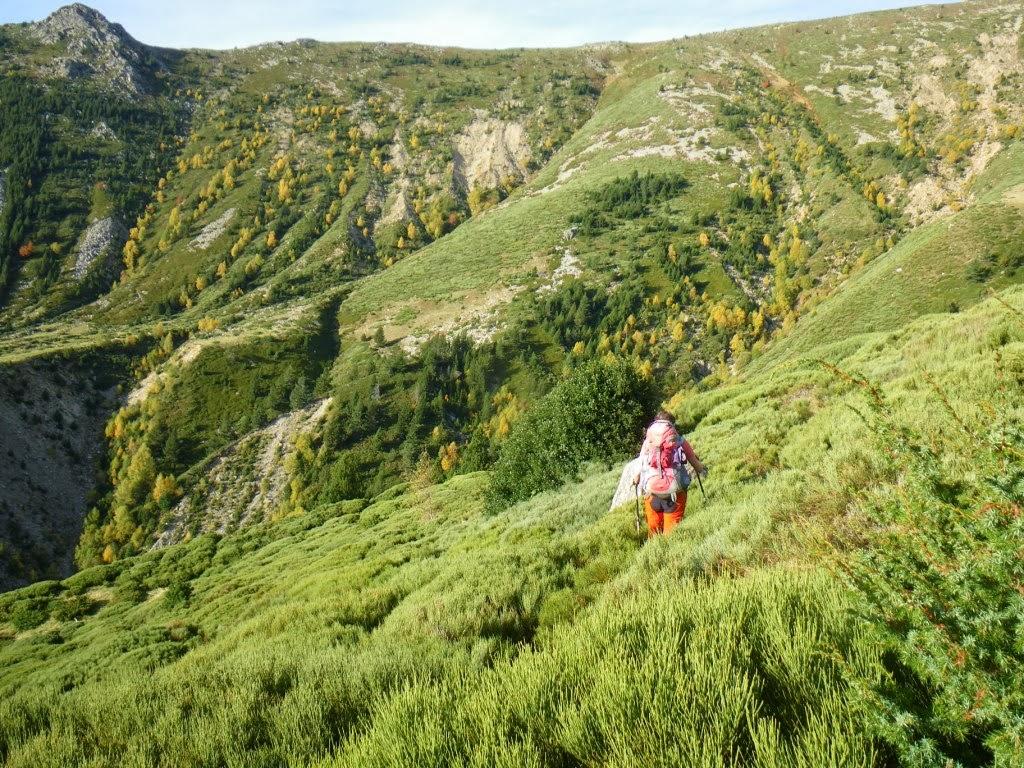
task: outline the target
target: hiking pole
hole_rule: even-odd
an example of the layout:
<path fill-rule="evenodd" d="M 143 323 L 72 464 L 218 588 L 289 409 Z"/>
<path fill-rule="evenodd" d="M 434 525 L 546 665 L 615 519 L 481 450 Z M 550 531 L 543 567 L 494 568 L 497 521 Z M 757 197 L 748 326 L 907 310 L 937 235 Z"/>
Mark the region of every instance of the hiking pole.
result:
<path fill-rule="evenodd" d="M 706 502 L 708 497 L 706 493 L 702 482 L 701 473 L 695 470 L 694 473 L 698 482 L 698 484 L 702 494 L 702 496 Z"/>
<path fill-rule="evenodd" d="M 702 496 L 707 502 L 707 495 L 704 488 L 701 477 L 699 473 L 697 473 L 698 484 L 702 494 Z"/>

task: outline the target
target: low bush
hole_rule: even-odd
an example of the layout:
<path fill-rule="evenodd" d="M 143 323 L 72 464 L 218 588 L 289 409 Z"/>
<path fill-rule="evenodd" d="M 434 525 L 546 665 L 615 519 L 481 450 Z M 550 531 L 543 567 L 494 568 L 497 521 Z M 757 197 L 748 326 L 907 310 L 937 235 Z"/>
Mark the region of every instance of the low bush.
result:
<path fill-rule="evenodd" d="M 851 583 L 867 599 L 867 618 L 881 628 L 889 649 L 890 683 L 879 688 L 873 709 L 881 735 L 896 747 L 902 765 L 1024 765 L 1024 646 L 1024 563 L 1020 556 L 1024 527 L 1024 409 L 1024 358 L 999 363 L 1000 390 L 981 419 L 966 420 L 938 388 L 933 396 L 946 410 L 946 429 L 932 433 L 897 420 L 887 399 L 867 382 L 860 382 L 870 393 L 869 421 L 881 444 L 878 455 L 889 457 L 891 474 L 899 478 L 899 493 L 869 494 L 864 507 L 870 521 L 868 541 L 855 549 L 845 569 Z M 972 467 L 969 474 L 951 473 L 950 457 L 960 455 L 968 445 Z"/>
<path fill-rule="evenodd" d="M 556 487 L 577 472 L 586 461 L 619 458 L 636 449 L 644 425 L 657 403 L 653 383 L 642 377 L 631 363 L 595 361 L 582 366 L 561 382 L 514 426 L 494 468 L 491 489 L 492 501 L 503 506 L 526 499 L 540 491 Z"/>

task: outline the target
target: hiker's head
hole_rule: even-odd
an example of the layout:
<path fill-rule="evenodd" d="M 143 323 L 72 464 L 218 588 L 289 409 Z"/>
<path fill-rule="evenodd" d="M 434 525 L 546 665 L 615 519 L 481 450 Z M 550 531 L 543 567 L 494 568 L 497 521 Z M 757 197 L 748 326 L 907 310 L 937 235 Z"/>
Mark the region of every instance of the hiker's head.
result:
<path fill-rule="evenodd" d="M 655 420 L 660 421 L 666 421 L 674 424 L 674 417 L 670 413 L 665 410 L 659 410 L 656 415 Z"/>

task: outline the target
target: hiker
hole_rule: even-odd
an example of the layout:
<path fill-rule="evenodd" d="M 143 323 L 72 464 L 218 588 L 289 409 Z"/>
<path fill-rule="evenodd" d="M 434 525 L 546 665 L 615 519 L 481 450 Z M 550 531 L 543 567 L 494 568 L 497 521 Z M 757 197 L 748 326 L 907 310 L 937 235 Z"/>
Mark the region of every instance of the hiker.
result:
<path fill-rule="evenodd" d="M 649 535 L 668 533 L 682 520 L 686 508 L 687 492 L 691 479 L 685 465 L 687 461 L 702 478 L 708 472 L 686 439 L 678 433 L 672 415 L 662 409 L 647 430 L 638 461 L 638 468 L 633 480 L 633 485 L 644 494 L 644 506 Z"/>

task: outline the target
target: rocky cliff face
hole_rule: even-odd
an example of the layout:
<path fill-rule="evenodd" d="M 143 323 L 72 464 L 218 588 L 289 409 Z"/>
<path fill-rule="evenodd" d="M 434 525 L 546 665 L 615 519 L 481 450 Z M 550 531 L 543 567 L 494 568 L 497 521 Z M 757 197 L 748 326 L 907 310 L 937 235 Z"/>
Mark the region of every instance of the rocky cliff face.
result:
<path fill-rule="evenodd" d="M 116 397 L 112 382 L 68 362 L 49 360 L 6 366 L 0 369 L 0 591 L 45 578 L 63 577 L 73 571 L 72 554 L 82 528 L 90 491 L 96 484 L 97 462 L 104 448 L 103 425 Z"/>
<path fill-rule="evenodd" d="M 44 20 L 31 25 L 31 31 L 43 44 L 57 46 L 65 50 L 54 59 L 50 67 L 52 75 L 68 78 L 96 78 L 100 83 L 128 95 L 141 95 L 152 89 L 152 72 L 163 67 L 154 50 L 140 43 L 128 34 L 121 25 L 111 23 L 99 12 L 82 4 L 76 3 L 61 8 L 51 14 Z"/>

